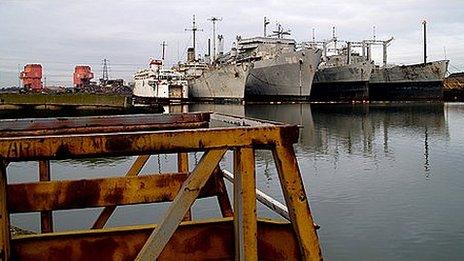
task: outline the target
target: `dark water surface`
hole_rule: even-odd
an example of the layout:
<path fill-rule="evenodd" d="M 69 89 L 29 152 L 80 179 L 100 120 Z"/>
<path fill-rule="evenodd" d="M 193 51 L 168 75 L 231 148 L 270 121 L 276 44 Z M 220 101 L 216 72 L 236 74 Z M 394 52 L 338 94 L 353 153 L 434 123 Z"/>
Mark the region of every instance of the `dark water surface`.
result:
<path fill-rule="evenodd" d="M 305 126 L 301 129 L 299 142 L 295 147 L 314 218 L 323 227 L 318 231 L 325 260 L 463 260 L 464 253 L 464 104 L 391 104 L 351 105 L 293 104 L 269 105 L 189 105 L 189 111 L 216 111 L 299 124 Z M 113 176 L 124 175 L 134 160 L 133 156 L 109 159 L 58 161 L 52 162 L 52 179 L 75 179 L 99 176 Z M 149 205 L 120 207 L 110 221 L 109 226 L 157 222 L 168 204 Z M 266 151 L 256 151 L 258 185 L 260 189 L 282 201 L 282 196 L 271 154 Z M 54 214 L 56 230 L 66 230 L 89 227 L 99 213 L 99 208 L 75 211 L 58 211 Z M 8 167 L 10 183 L 37 180 L 37 163 L 26 163 L 13 163 Z M 175 155 L 154 155 L 142 172 L 146 173 L 175 171 Z M 194 218 L 219 216 L 216 200 L 203 199 L 196 202 L 193 210 Z M 13 224 L 32 230 L 39 230 L 39 214 L 17 214 L 12 217 Z M 277 217 L 259 204 L 259 216 Z M 190 161 L 195 163 L 202 155 L 190 153 Z M 230 156 L 221 164 L 227 169 L 230 165 Z M 182 108 L 170 108 L 175 111 Z"/>

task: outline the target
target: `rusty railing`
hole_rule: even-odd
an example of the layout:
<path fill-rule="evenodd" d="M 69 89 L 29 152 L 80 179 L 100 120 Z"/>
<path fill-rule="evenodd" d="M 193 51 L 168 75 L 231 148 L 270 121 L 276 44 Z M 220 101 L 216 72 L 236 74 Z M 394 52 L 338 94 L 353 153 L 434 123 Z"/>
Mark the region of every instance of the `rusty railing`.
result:
<path fill-rule="evenodd" d="M 89 259 L 128 260 L 161 260 L 182 259 L 195 260 L 210 259 L 267 260 L 322 260 L 319 243 L 294 151 L 293 144 L 298 141 L 298 126 L 209 113 L 189 113 L 187 114 L 86 117 L 58 119 L 32 119 L 0 121 L 0 248 L 2 260 L 85 260 Z M 117 177 L 75 180 L 50 180 L 50 161 L 77 158 L 108 157 L 115 156 L 138 156 L 125 176 Z M 265 220 L 258 218 L 256 212 L 256 199 L 269 201 L 261 191 L 256 192 L 255 167 L 255 150 L 272 150 L 287 208 L 278 202 L 270 202 L 269 207 L 279 209 L 281 215 L 289 219 L 290 223 Z M 171 202 L 160 224 L 111 228 L 103 228 L 117 206 L 149 203 Z M 87 208 L 91 207 L 105 207 L 90 230 L 53 232 L 52 210 Z M 11 237 L 9 230 L 9 217 L 11 213 L 41 212 L 41 233 L 36 235 L 26 235 Z M 13 184 L 7 183 L 7 165 L 15 161 L 39 161 L 40 182 Z M 151 154 L 176 153 L 178 157 L 178 173 L 138 175 Z M 192 221 L 190 209 L 195 200 L 200 197 L 217 197 L 222 216 L 220 219 Z M 219 163 L 227 151 L 233 151 L 233 174 L 219 168 Z M 193 170 L 189 170 L 188 152 L 205 152 Z M 233 181 L 233 210 L 230 203 L 223 177 L 224 172 L 228 179 Z M 233 127 L 208 127 L 213 120 L 240 125 Z"/>

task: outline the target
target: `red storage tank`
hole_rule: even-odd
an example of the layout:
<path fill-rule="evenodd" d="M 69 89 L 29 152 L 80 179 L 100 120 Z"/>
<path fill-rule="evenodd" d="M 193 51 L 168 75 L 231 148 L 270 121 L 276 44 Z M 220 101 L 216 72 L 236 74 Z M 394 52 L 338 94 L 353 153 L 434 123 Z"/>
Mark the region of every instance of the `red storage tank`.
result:
<path fill-rule="evenodd" d="M 89 66 L 83 65 L 79 65 L 75 67 L 75 70 L 73 76 L 73 83 L 75 87 L 82 87 L 88 85 L 89 85 L 91 79 L 93 79 L 94 75 L 91 70 L 91 67 Z"/>
<path fill-rule="evenodd" d="M 23 86 L 27 89 L 31 91 L 40 91 L 43 89 L 42 78 L 42 66 L 39 64 L 28 64 L 24 66 L 24 70 L 20 73 L 20 76 L 19 76 L 23 83 Z"/>

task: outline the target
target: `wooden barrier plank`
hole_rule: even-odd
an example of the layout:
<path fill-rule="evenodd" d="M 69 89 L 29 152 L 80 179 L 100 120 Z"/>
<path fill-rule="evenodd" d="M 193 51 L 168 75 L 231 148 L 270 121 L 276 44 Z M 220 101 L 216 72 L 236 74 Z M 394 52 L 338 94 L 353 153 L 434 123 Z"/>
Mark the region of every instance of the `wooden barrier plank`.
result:
<path fill-rule="evenodd" d="M 7 207 L 7 198 L 12 195 L 8 195 L 7 188 L 7 178 L 6 167 L 2 160 L 0 162 L 0 260 L 5 261 L 10 260 L 10 230 L 9 213 Z"/>
<path fill-rule="evenodd" d="M 278 146 L 272 150 L 275 163 L 284 196 L 289 213 L 289 216 L 299 243 L 302 256 L 305 260 L 322 260 L 322 255 L 317 234 L 311 214 L 308 199 L 305 192 L 303 183 L 294 150 L 292 144 L 288 144 L 285 146 Z"/>
<path fill-rule="evenodd" d="M 53 215 L 51 211 L 41 211 L 40 215 L 41 217 L 41 232 L 44 233 L 48 233 L 53 232 Z M 42 181 L 50 181 L 51 179 L 50 166 L 50 161 L 48 160 L 42 160 L 40 161 L 39 162 L 39 180 Z"/>
<path fill-rule="evenodd" d="M 226 151 L 226 149 L 219 149 L 215 150 L 208 150 L 202 157 L 199 163 L 184 183 L 179 193 L 167 211 L 162 220 L 159 227 L 156 228 L 150 236 L 137 256 L 135 260 L 156 260 L 159 256 L 181 222 L 186 213 L 198 196 L 201 190 L 219 163 Z"/>
<path fill-rule="evenodd" d="M 173 201 L 186 178 L 188 174 L 182 173 L 175 174 L 160 174 L 129 177 L 118 177 L 95 179 L 73 180 L 65 180 L 33 183 L 11 184 L 7 186 L 8 200 L 7 204 L 11 213 L 32 212 L 52 210 L 81 208 L 96 207 L 162 202 Z M 201 192 L 200 196 L 205 197 L 216 196 L 218 192 L 214 184 L 214 180 L 210 180 Z"/>
<path fill-rule="evenodd" d="M 125 176 L 137 176 L 150 158 L 150 155 L 139 155 Z M 116 208 L 116 206 L 108 206 L 104 208 L 95 222 L 92 227 L 93 229 L 102 228 L 103 228 L 106 223 Z"/>
<path fill-rule="evenodd" d="M 255 161 L 255 157 L 253 148 L 237 148 L 234 152 L 234 216 L 235 238 L 235 260 L 257 260 L 257 225 L 256 202 L 256 198 Z"/>

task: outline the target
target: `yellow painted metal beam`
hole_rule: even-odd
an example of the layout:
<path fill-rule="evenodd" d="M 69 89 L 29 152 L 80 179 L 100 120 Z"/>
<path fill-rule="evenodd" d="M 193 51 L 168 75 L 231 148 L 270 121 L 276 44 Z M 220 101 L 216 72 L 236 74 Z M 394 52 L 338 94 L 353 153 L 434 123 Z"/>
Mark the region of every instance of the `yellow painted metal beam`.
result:
<path fill-rule="evenodd" d="M 9 213 L 7 207 L 7 178 L 6 167 L 2 160 L 0 162 L 0 260 L 5 261 L 10 260 L 10 232 Z"/>
<path fill-rule="evenodd" d="M 53 232 L 53 215 L 51 211 L 42 211 L 40 212 L 41 220 L 41 232 L 44 233 L 48 233 Z M 39 162 L 39 177 L 40 181 L 50 181 L 51 177 L 50 168 L 50 161 L 48 160 L 42 160 L 40 161 Z"/>
<path fill-rule="evenodd" d="M 150 158 L 150 155 L 139 155 L 125 176 L 128 177 L 133 176 L 137 176 Z M 116 208 L 116 206 L 108 206 L 104 208 L 95 222 L 92 227 L 93 229 L 102 228 L 103 228 L 106 223 Z"/>
<path fill-rule="evenodd" d="M 232 147 L 251 146 L 255 148 L 268 148 L 278 145 L 282 142 L 295 143 L 298 137 L 298 127 L 285 125 L 287 126 L 253 127 L 221 128 L 165 131 L 155 131 L 123 133 L 64 135 L 24 137 L 6 137 L 0 138 L 0 155 L 5 159 L 11 161 L 18 161 L 48 159 L 55 159 L 93 157 L 120 156 L 163 153 L 173 153 Z"/>
<path fill-rule="evenodd" d="M 257 249 L 257 225 L 256 202 L 256 198 L 255 161 L 255 157 L 253 148 L 237 148 L 234 152 L 234 216 L 235 238 L 235 247 L 236 251 L 235 258 L 237 260 L 258 260 Z"/>
<path fill-rule="evenodd" d="M 227 190 L 227 189 L 224 182 L 224 178 L 222 174 L 222 171 L 219 166 L 215 169 L 215 172 L 216 186 L 218 189 L 219 193 L 217 196 L 218 201 L 221 213 L 223 217 L 232 217 L 234 216 L 234 212 L 232 208 Z"/>
<path fill-rule="evenodd" d="M 177 156 L 178 172 L 183 173 L 181 172 L 187 173 L 189 172 L 188 153 L 178 153 Z M 183 219 L 183 221 L 188 221 L 192 220 L 192 215 L 191 208 L 189 208 Z"/>
<path fill-rule="evenodd" d="M 30 212 L 95 207 L 104 207 L 108 206 L 138 204 L 173 201 L 176 196 L 183 183 L 187 178 L 187 173 L 178 173 L 174 174 L 161 174 L 125 177 L 116 177 L 95 179 L 73 180 L 57 180 L 46 182 L 29 183 L 11 184 L 7 186 L 7 192 L 9 196 L 7 201 L 8 209 L 12 213 Z M 215 185 L 215 180 L 211 179 L 200 193 L 201 197 L 209 197 L 218 195 L 218 190 Z"/>
<path fill-rule="evenodd" d="M 181 189 L 167 211 L 162 220 L 160 226 L 156 228 L 150 236 L 137 256 L 136 260 L 154 260 L 159 257 L 159 256 L 174 233 L 180 222 L 199 194 L 201 190 L 226 152 L 226 149 L 219 149 L 206 151 L 199 163 L 184 183 Z"/>
<path fill-rule="evenodd" d="M 272 150 L 279 178 L 291 221 L 300 246 L 300 250 L 304 259 L 313 261 L 318 260 L 322 260 L 322 255 L 316 230 L 313 224 L 314 223 L 311 214 L 308 199 L 305 192 L 303 183 L 294 150 L 292 144 L 286 144 L 286 146 L 278 146 Z"/>
<path fill-rule="evenodd" d="M 100 229 L 58 232 L 47 234 L 27 235 L 17 236 L 11 240 L 12 255 L 18 261 L 28 260 L 45 261 L 58 261 L 65 260 L 70 261 L 93 260 L 133 260 L 151 233 L 158 226 L 154 225 L 138 225 L 134 226 Z M 191 261 L 210 260 L 234 260 L 234 227 L 232 217 L 206 220 L 181 223 L 171 239 L 157 260 L 161 261 L 170 260 L 187 260 Z M 299 260 L 300 255 L 297 243 L 290 223 L 265 220 L 258 220 L 258 249 L 261 260 Z"/>

